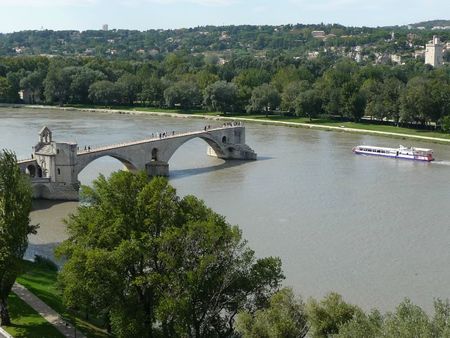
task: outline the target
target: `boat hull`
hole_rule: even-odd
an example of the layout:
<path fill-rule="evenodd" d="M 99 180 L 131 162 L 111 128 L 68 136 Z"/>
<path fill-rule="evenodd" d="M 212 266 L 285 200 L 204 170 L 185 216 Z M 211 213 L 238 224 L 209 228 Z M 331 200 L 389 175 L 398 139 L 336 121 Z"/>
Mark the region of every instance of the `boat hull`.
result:
<path fill-rule="evenodd" d="M 434 158 L 429 158 L 429 157 L 413 155 L 399 154 L 400 155 L 392 154 L 386 154 L 369 152 L 354 150 L 354 153 L 360 155 L 376 156 L 380 157 L 384 157 L 400 159 L 410 160 L 426 162 L 430 162 L 434 160 Z"/>

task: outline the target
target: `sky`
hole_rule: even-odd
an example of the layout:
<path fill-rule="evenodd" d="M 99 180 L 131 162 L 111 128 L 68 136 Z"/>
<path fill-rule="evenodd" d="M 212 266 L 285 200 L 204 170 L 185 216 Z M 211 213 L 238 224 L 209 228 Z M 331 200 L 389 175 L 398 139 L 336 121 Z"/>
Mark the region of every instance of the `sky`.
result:
<path fill-rule="evenodd" d="M 211 25 L 237 25 L 241 24 L 262 25 L 274 25 L 303 23 L 307 24 L 322 23 L 337 23 L 349 26 L 375 26 L 401 25 L 435 19 L 450 19 L 450 0 L 444 0 L 244 0 L 0 0 L 0 33 L 6 33 L 15 31 L 44 29 L 61 30 L 76 30 L 101 29 L 103 24 L 108 24 L 110 29 L 135 29 L 143 31 L 150 29 L 161 29 L 184 28 Z"/>

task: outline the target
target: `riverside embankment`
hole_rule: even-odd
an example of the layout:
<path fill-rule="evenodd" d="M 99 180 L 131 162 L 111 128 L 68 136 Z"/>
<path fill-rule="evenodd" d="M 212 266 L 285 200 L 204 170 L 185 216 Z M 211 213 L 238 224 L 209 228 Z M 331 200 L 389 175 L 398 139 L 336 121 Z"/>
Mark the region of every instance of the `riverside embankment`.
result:
<path fill-rule="evenodd" d="M 172 112 L 162 112 L 134 109 L 116 109 L 96 108 L 60 107 L 41 105 L 12 105 L 2 104 L 0 107 L 14 107 L 21 108 L 44 109 L 71 110 L 86 112 L 96 112 L 118 114 L 143 114 L 166 117 L 203 119 L 219 121 L 239 121 L 249 123 L 254 123 L 292 127 L 296 127 L 341 132 L 355 133 L 382 136 L 394 138 L 423 140 L 435 143 L 450 144 L 450 134 L 448 138 L 442 137 L 418 135 L 406 132 L 391 132 L 367 129 L 362 126 L 358 128 L 347 127 L 343 125 L 335 126 L 324 124 L 306 123 L 291 121 L 279 121 L 267 118 L 257 118 L 237 116 L 224 116 L 208 114 L 192 114 Z M 368 126 L 374 126 L 369 124 Z"/>

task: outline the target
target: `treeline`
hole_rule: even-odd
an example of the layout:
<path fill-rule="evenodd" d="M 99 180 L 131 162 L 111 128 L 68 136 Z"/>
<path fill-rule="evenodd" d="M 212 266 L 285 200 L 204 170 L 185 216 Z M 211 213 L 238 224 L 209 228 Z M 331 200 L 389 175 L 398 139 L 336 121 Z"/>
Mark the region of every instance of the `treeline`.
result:
<path fill-rule="evenodd" d="M 143 106 L 187 109 L 204 109 L 226 113 L 245 113 L 269 114 L 280 112 L 313 118 L 319 116 L 333 116 L 358 121 L 365 115 L 378 120 L 389 120 L 395 123 L 434 124 L 440 125 L 448 122 L 450 111 L 450 67 L 446 66 L 436 69 L 422 63 L 413 61 L 401 66 L 373 65 L 362 65 L 345 58 L 337 59 L 327 54 L 322 54 L 315 60 L 297 59 L 274 55 L 269 58 L 257 58 L 248 54 L 234 54 L 225 64 L 220 64 L 217 58 L 183 53 L 170 53 L 162 61 L 110 61 L 94 58 L 48 58 L 42 57 L 0 58 L 0 102 L 20 102 L 18 91 L 23 90 L 24 102 L 56 104 L 138 105 Z"/>

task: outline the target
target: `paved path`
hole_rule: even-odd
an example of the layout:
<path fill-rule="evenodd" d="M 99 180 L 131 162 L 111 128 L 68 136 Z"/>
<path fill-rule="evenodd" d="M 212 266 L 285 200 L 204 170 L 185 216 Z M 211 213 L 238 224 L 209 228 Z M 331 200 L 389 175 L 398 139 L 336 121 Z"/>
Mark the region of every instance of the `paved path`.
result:
<path fill-rule="evenodd" d="M 11 338 L 12 336 L 7 333 L 4 329 L 0 327 L 0 338 Z"/>
<path fill-rule="evenodd" d="M 67 326 L 64 320 L 60 316 L 60 315 L 23 286 L 17 283 L 16 282 L 11 290 L 15 293 L 24 301 L 29 305 L 50 323 L 56 327 L 65 337 L 75 337 L 75 331 L 72 325 Z M 76 338 L 85 338 L 85 336 L 77 329 L 76 334 Z"/>

